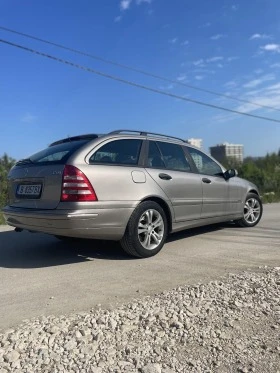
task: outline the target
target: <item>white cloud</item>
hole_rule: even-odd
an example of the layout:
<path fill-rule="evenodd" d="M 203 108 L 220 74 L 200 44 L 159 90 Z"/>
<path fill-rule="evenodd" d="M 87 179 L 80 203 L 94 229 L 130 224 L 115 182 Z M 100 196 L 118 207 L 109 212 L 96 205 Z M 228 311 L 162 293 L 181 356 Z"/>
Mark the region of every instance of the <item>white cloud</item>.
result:
<path fill-rule="evenodd" d="M 269 85 L 260 89 L 246 92 L 247 93 L 239 98 L 249 100 L 253 103 L 248 103 L 240 104 L 232 109 L 235 110 L 247 113 L 253 112 L 259 110 L 265 110 L 259 106 L 252 104 L 254 103 L 259 105 L 277 108 L 280 109 L 280 83 L 276 83 L 278 84 Z M 220 115 L 216 116 L 216 121 L 223 122 L 235 119 L 238 116 L 229 114 L 230 115 Z M 271 111 L 270 109 L 266 109 L 266 111 Z"/>
<path fill-rule="evenodd" d="M 158 87 L 162 90 L 166 90 L 164 91 L 168 90 L 172 90 L 174 87 L 174 85 L 173 84 L 168 84 L 170 85 L 162 86 Z"/>
<path fill-rule="evenodd" d="M 28 123 L 30 124 L 35 122 L 38 118 L 37 116 L 33 115 L 28 112 L 26 114 L 22 116 L 20 120 L 22 120 L 20 121 L 24 123 Z"/>
<path fill-rule="evenodd" d="M 146 3 L 151 4 L 152 0 L 136 0 L 136 4 L 139 5 L 142 3 Z"/>
<path fill-rule="evenodd" d="M 267 91 L 271 91 L 274 90 L 272 91 L 279 90 L 280 88 L 280 83 L 276 83 L 276 84 L 269 86 L 265 88 Z"/>
<path fill-rule="evenodd" d="M 237 115 L 231 114 L 219 114 L 212 117 L 212 119 L 213 121 L 221 123 L 228 122 L 230 120 L 236 119 L 237 117 Z"/>
<path fill-rule="evenodd" d="M 227 36 L 224 34 L 217 34 L 210 37 L 211 40 L 218 40 Z"/>
<path fill-rule="evenodd" d="M 199 27 L 200 28 L 206 28 L 211 26 L 211 24 L 212 23 L 208 22 L 204 24 Z"/>
<path fill-rule="evenodd" d="M 275 63 L 271 65 L 270 64 L 270 68 L 280 68 L 280 63 Z"/>
<path fill-rule="evenodd" d="M 197 80 L 202 80 L 204 77 L 200 75 L 196 75 L 195 78 Z"/>
<path fill-rule="evenodd" d="M 223 85 L 227 88 L 233 88 L 237 87 L 237 82 L 233 80 L 227 82 Z"/>
<path fill-rule="evenodd" d="M 186 40 L 182 42 L 181 45 L 184 46 L 188 45 L 190 43 L 188 42 L 190 41 Z"/>
<path fill-rule="evenodd" d="M 130 7 L 133 1 L 134 0 L 121 0 L 120 3 L 120 9 L 123 11 L 128 10 Z M 135 1 L 137 5 L 141 5 L 143 3 L 151 4 L 152 0 L 137 0 Z"/>
<path fill-rule="evenodd" d="M 236 56 L 231 56 L 233 57 L 228 57 L 227 60 L 227 62 L 231 62 L 240 58 Z"/>
<path fill-rule="evenodd" d="M 120 22 L 122 18 L 122 16 L 118 15 L 120 16 L 115 17 L 114 22 Z"/>
<path fill-rule="evenodd" d="M 193 62 L 194 67 L 195 66 L 199 66 L 201 67 L 205 66 L 204 61 L 203 59 L 200 59 Z"/>
<path fill-rule="evenodd" d="M 188 77 L 184 74 L 182 74 L 178 76 L 177 79 L 177 80 L 181 82 L 186 80 L 187 78 Z"/>
<path fill-rule="evenodd" d="M 237 11 L 239 9 L 239 5 L 235 4 L 236 5 L 232 5 L 231 8 L 233 11 Z"/>
<path fill-rule="evenodd" d="M 266 34 L 262 34 L 256 33 L 252 35 L 249 39 L 249 40 L 260 39 L 272 39 L 272 36 Z"/>
<path fill-rule="evenodd" d="M 223 68 L 223 64 L 220 63 L 218 64 L 217 65 L 218 68 Z"/>
<path fill-rule="evenodd" d="M 174 39 L 170 39 L 169 42 L 169 43 L 174 44 L 176 43 L 178 39 L 176 38 L 172 38 Z"/>
<path fill-rule="evenodd" d="M 124 11 L 125 10 L 129 9 L 129 8 L 131 4 L 132 0 L 121 0 L 120 5 L 120 9 Z"/>
<path fill-rule="evenodd" d="M 256 69 L 255 68 L 254 73 L 259 74 L 263 73 L 263 70 L 261 69 Z"/>
<path fill-rule="evenodd" d="M 263 76 L 258 79 L 256 79 L 252 80 L 242 86 L 245 88 L 254 88 L 262 84 L 267 81 L 275 80 L 275 76 L 272 74 L 268 74 Z"/>
<path fill-rule="evenodd" d="M 198 73 L 209 74 L 214 74 L 216 73 L 215 70 L 206 69 L 202 68 L 197 68 L 193 70 L 194 73 Z"/>
<path fill-rule="evenodd" d="M 250 100 L 259 105 L 267 106 L 272 107 L 279 108 L 280 106 L 280 91 L 277 95 L 273 94 L 274 95 L 267 95 L 251 97 Z M 240 105 L 236 108 L 236 110 L 248 113 L 252 112 L 257 110 L 261 108 L 253 104 L 248 103 L 246 104 L 247 103 Z"/>
<path fill-rule="evenodd" d="M 261 47 L 262 50 L 267 51 L 276 52 L 280 53 L 280 44 L 266 44 L 266 45 Z"/>
<path fill-rule="evenodd" d="M 220 61 L 224 59 L 224 57 L 220 56 L 217 56 L 209 58 L 205 61 L 208 63 Z"/>

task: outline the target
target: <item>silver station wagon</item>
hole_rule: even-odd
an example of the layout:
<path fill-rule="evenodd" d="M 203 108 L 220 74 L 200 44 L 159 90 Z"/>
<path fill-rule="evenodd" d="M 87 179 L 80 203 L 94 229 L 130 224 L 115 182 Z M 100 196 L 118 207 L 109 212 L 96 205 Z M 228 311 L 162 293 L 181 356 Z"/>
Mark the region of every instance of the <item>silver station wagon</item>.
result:
<path fill-rule="evenodd" d="M 257 187 L 253 184 L 238 177 L 235 170 L 226 170 L 212 158 L 183 140 L 173 137 L 141 131 L 118 130 L 105 135 L 83 135 L 64 139 L 55 142 L 45 149 L 25 159 L 19 160 L 9 173 L 9 201 L 7 206 L 3 209 L 7 224 L 15 227 L 16 231 L 27 230 L 48 233 L 60 239 L 69 240 L 76 238 L 119 240 L 124 250 L 129 254 L 136 257 L 149 257 L 158 253 L 164 245 L 168 234 L 189 228 L 216 223 L 231 221 L 242 227 L 253 227 L 260 221 L 262 214 L 262 204 Z"/>

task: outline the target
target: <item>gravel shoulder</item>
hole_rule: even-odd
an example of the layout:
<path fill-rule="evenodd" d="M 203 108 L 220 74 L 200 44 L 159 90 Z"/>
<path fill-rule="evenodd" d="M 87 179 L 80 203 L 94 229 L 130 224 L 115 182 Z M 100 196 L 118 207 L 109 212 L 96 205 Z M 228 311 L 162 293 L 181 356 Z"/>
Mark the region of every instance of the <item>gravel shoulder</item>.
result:
<path fill-rule="evenodd" d="M 98 308 L 88 312 L 69 315 L 41 317 L 24 322 L 17 327 L 0 334 L 0 372 L 27 373 L 75 372 L 84 373 L 123 372 L 161 373 L 184 372 L 242 372 L 273 373 L 279 372 L 280 362 L 280 307 L 279 303 L 280 289 L 280 267 L 270 268 L 265 267 L 255 271 L 248 271 L 238 274 L 231 274 L 205 284 L 197 284 L 193 286 L 184 286 L 152 296 L 136 299 L 127 304 L 111 309 Z"/>

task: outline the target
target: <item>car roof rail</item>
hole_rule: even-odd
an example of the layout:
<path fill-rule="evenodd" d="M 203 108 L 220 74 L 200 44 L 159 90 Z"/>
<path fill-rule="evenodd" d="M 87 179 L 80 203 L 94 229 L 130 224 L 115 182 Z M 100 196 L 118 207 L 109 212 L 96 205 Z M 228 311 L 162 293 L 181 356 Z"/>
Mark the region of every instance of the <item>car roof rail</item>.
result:
<path fill-rule="evenodd" d="M 167 139 L 175 139 L 179 141 L 186 142 L 187 142 L 186 140 L 173 136 L 172 136 L 156 133 L 144 131 L 132 130 L 120 129 L 122 130 L 116 130 L 109 133 L 110 134 L 122 134 L 120 133 L 129 134 L 138 134 L 142 136 L 153 137 L 161 137 Z"/>
<path fill-rule="evenodd" d="M 84 134 L 86 135 L 81 135 L 69 137 L 56 141 L 50 144 L 49 147 L 60 144 L 74 141 L 85 140 L 92 140 L 97 138 L 101 136 L 102 135 L 94 134 Z"/>

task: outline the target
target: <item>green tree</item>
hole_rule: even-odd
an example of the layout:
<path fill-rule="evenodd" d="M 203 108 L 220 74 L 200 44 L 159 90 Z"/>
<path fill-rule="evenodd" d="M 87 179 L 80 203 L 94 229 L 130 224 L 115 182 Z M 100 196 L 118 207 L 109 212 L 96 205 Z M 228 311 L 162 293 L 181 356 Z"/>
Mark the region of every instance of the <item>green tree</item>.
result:
<path fill-rule="evenodd" d="M 246 158 L 243 164 L 238 167 L 239 176 L 244 178 L 252 182 L 258 186 L 263 197 L 263 202 L 273 202 L 280 201 L 280 152 L 276 153 L 268 154 L 264 157 L 255 158 Z"/>
<path fill-rule="evenodd" d="M 0 159 L 0 209 L 6 205 L 8 198 L 8 183 L 7 176 L 9 171 L 15 163 L 15 160 L 7 155 L 8 154 L 4 154 Z M 4 222 L 4 220 L 1 211 L 0 212 L 0 224 Z"/>

